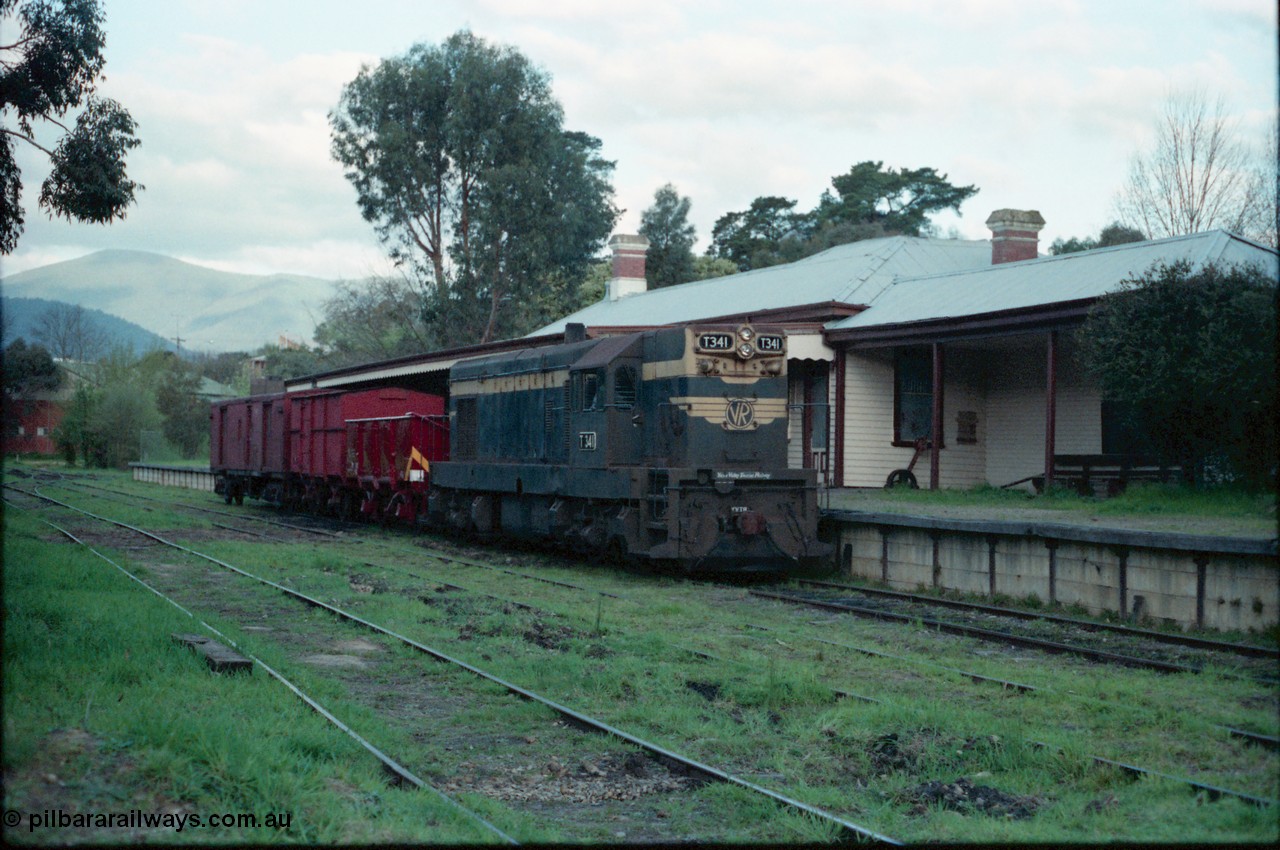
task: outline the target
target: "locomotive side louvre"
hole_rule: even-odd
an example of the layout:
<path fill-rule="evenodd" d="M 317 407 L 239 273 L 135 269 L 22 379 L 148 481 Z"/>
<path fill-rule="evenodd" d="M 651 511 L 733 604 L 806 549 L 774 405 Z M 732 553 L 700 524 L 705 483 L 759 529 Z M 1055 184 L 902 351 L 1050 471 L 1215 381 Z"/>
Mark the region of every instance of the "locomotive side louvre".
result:
<path fill-rule="evenodd" d="M 450 376 L 454 458 L 438 467 L 431 499 L 431 519 L 459 528 L 563 540 L 583 548 L 652 559 L 681 561 L 688 567 L 771 565 L 821 557 L 826 547 L 816 541 L 816 481 L 813 471 L 786 469 L 786 344 L 782 331 L 741 326 L 666 329 L 571 343 L 458 363 Z"/>

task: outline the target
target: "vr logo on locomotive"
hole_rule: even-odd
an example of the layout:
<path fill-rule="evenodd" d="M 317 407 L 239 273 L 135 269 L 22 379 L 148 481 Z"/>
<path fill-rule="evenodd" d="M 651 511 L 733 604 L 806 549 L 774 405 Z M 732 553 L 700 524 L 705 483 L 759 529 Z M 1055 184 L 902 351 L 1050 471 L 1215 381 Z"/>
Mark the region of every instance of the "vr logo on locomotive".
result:
<path fill-rule="evenodd" d="M 725 412 L 725 419 L 724 424 L 727 430 L 736 431 L 748 430 L 755 427 L 755 411 L 754 404 L 748 399 L 735 398 L 727 401 Z"/>

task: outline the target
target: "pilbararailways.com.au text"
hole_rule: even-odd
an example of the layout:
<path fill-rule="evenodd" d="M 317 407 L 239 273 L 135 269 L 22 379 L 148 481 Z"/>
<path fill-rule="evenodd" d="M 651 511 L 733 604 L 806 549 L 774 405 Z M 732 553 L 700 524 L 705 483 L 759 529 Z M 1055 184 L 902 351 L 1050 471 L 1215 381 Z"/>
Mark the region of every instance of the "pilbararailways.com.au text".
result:
<path fill-rule="evenodd" d="M 288 830 L 293 816 L 287 812 L 271 813 L 261 816 L 250 813 L 216 813 L 205 815 L 196 814 L 147 812 L 137 809 L 121 812 L 69 812 L 61 810 L 45 810 L 37 812 L 24 812 L 9 808 L 4 815 L 4 825 L 9 828 L 25 827 L 28 832 L 43 829 L 93 828 L 98 829 L 170 829 L 177 833 L 189 828 L 232 828 L 251 829 L 262 828 Z"/>

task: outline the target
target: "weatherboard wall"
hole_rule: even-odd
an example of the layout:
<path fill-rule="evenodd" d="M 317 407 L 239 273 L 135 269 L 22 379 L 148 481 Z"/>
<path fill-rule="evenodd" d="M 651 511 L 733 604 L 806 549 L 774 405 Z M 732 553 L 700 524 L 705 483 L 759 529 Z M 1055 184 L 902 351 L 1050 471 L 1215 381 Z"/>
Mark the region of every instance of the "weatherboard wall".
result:
<path fill-rule="evenodd" d="M 1044 472 L 1047 405 L 1046 342 L 1042 338 L 1029 340 L 1025 346 L 1002 349 L 987 355 L 986 418 L 989 436 L 984 480 L 995 486 L 1002 486 Z M 1094 454 L 1101 452 L 1101 396 L 1084 371 L 1073 343 L 1068 336 L 1060 340 L 1057 375 L 1055 454 Z"/>
<path fill-rule="evenodd" d="M 985 483 L 1000 487 L 1044 472 L 1047 394 L 1045 337 L 1039 335 L 985 350 L 974 344 L 944 347 L 943 444 L 939 461 L 941 487 L 963 488 Z M 844 485 L 854 487 L 882 487 L 891 471 L 907 467 L 915 450 L 894 444 L 894 372 L 891 349 L 846 352 L 844 426 Z M 1093 454 L 1101 451 L 1101 396 L 1082 366 L 1070 338 L 1061 340 L 1057 374 L 1055 454 Z M 913 469 L 921 488 L 929 485 L 929 456 L 924 454 Z M 960 416 L 973 417 L 976 442 L 961 443 Z"/>

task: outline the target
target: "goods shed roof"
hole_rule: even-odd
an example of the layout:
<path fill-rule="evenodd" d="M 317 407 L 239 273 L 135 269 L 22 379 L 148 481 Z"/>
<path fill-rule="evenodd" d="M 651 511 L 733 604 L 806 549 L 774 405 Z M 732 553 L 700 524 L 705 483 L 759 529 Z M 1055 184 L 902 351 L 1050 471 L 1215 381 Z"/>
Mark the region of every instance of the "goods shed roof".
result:
<path fill-rule="evenodd" d="M 791 308 L 802 305 L 836 303 L 851 305 L 870 305 L 896 278 L 955 271 L 990 265 L 991 243 L 985 240 L 945 240 L 900 236 L 872 239 L 838 246 L 797 262 L 644 292 L 611 301 L 601 301 L 536 331 L 530 336 L 562 332 L 568 323 L 579 322 L 591 327 L 646 327 Z"/>
<path fill-rule="evenodd" d="M 1158 261 L 1167 264 L 1184 259 L 1196 267 L 1208 262 L 1251 262 L 1261 264 L 1275 276 L 1278 264 L 1276 251 L 1225 231 L 1209 232 L 1056 256 L 894 280 L 869 309 L 826 326 L 839 337 L 853 338 L 858 331 L 1031 309 L 1056 304 L 1088 301 L 1121 288 L 1121 282 L 1141 274 Z"/>

